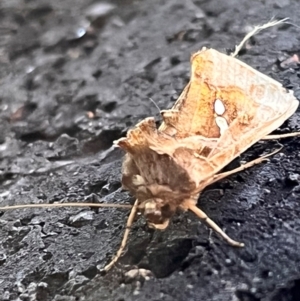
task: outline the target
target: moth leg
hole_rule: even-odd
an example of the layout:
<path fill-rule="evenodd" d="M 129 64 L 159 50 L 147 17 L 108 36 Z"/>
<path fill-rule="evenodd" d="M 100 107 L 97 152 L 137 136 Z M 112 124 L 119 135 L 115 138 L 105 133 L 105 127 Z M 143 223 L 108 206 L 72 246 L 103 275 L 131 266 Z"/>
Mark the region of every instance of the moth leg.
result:
<path fill-rule="evenodd" d="M 300 136 L 300 132 L 294 132 L 292 133 L 283 134 L 275 135 L 268 135 L 261 139 L 262 140 L 274 140 L 284 138 L 293 137 Z"/>
<path fill-rule="evenodd" d="M 237 168 L 230 171 L 218 174 L 214 176 L 212 180 L 209 184 L 215 183 L 216 182 L 228 176 L 244 170 L 262 162 L 268 160 L 267 158 L 275 154 L 281 150 L 282 148 L 281 146 L 280 148 L 269 154 L 263 156 L 251 161 L 244 164 Z"/>
<path fill-rule="evenodd" d="M 112 267 L 118 260 L 121 256 L 126 246 L 126 245 L 130 231 L 130 228 L 132 224 L 137 211 L 138 205 L 138 199 L 137 199 L 134 204 L 132 208 L 129 216 L 127 220 L 126 227 L 121 244 L 116 254 L 113 258 L 110 263 L 106 265 L 103 269 L 106 272 L 112 268 Z"/>
<path fill-rule="evenodd" d="M 238 247 L 242 247 L 245 245 L 232 239 L 227 235 L 226 235 L 220 227 L 206 215 L 203 211 L 198 208 L 192 200 L 187 200 L 189 201 L 185 202 L 184 207 L 192 211 L 203 221 L 209 226 L 216 232 L 222 236 L 230 245 Z M 269 157 L 275 154 L 280 151 L 282 147 L 273 152 L 264 156 L 258 158 L 245 164 L 244 164 L 237 168 L 233 170 L 219 174 L 215 175 L 210 183 L 211 184 L 224 178 L 235 173 L 239 172 L 251 167 L 264 161 Z"/>
<path fill-rule="evenodd" d="M 216 223 L 212 220 L 201 210 L 195 205 L 191 203 L 189 204 L 187 204 L 188 209 L 195 213 L 197 216 L 211 228 L 216 232 L 229 244 L 235 247 L 244 247 L 244 243 L 238 242 L 230 238 Z"/>

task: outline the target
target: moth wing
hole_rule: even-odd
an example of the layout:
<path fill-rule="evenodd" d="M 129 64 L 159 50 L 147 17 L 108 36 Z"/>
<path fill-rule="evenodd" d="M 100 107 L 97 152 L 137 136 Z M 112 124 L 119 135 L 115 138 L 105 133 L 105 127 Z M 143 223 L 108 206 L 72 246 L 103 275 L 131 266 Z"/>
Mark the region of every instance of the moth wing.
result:
<path fill-rule="evenodd" d="M 204 77 L 201 70 L 195 72 L 196 76 L 200 71 L 204 80 L 216 93 L 215 98 L 210 99 L 210 103 L 215 103 L 211 113 L 212 117 L 210 121 L 215 133 L 219 130 L 219 138 L 216 145 L 206 157 L 213 165 L 218 166 L 216 172 L 220 170 L 236 157 L 258 141 L 276 129 L 296 111 L 300 102 L 294 97 L 293 92 L 286 89 L 278 82 L 257 71 L 249 66 L 238 60 L 220 53 L 215 50 L 206 50 L 205 60 L 216 63 L 210 64 L 205 68 L 214 68 L 211 72 L 212 78 Z M 224 106 L 224 110 L 219 110 L 221 114 L 216 114 L 216 98 Z M 194 55 L 194 60 L 202 62 L 203 58 L 201 53 Z M 196 63 L 197 67 L 202 63 Z M 220 74 L 225 74 L 225 76 L 220 76 Z"/>
<path fill-rule="evenodd" d="M 190 82 L 184 90 L 171 111 L 163 111 L 164 122 L 161 126 L 160 130 L 175 137 L 188 137 L 194 135 L 200 135 L 207 138 L 215 138 L 219 140 L 213 149 L 206 148 L 203 153 L 203 145 L 198 147 L 198 155 L 209 160 L 212 165 L 217 167 L 215 172 L 217 172 L 237 156 L 259 140 L 277 128 L 296 111 L 299 103 L 291 91 L 284 89 L 280 83 L 270 78 L 238 60 L 212 49 L 205 49 L 193 55 L 191 59 L 192 67 Z"/>
<path fill-rule="evenodd" d="M 164 121 L 159 130 L 176 137 L 187 137 L 193 135 L 200 135 L 209 138 L 220 138 L 227 124 L 228 128 L 234 123 L 244 123 L 243 131 L 249 125 L 254 126 L 255 115 L 260 117 L 256 119 L 262 118 L 261 122 L 257 124 L 257 127 L 264 127 L 267 133 L 269 133 L 281 124 L 296 110 L 298 103 L 292 92 L 288 92 L 276 81 L 259 72 L 242 62 L 236 59 L 221 53 L 213 49 L 204 49 L 194 54 L 191 59 L 192 68 L 190 81 L 171 110 L 161 111 Z M 272 120 L 276 120 L 278 115 L 282 122 L 273 123 L 275 127 L 266 127 L 266 123 Z M 221 129 L 218 122 L 227 121 Z M 260 137 L 256 141 L 262 138 L 266 134 L 262 133 Z M 222 113 L 220 116 L 216 113 Z M 238 118 L 238 122 L 234 121 Z"/>

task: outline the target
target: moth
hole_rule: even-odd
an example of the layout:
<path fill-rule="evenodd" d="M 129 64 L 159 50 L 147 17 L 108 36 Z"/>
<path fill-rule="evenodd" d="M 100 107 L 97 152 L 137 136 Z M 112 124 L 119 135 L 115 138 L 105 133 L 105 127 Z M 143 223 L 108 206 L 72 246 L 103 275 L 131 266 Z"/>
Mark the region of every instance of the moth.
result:
<path fill-rule="evenodd" d="M 122 186 L 137 198 L 127 222 L 127 228 L 120 248 L 115 257 L 105 268 L 107 270 L 116 262 L 121 255 L 126 243 L 128 234 L 137 209 L 144 214 L 149 227 L 162 230 L 168 226 L 170 219 L 177 209 L 192 211 L 204 222 L 219 234 L 231 245 L 237 247 L 244 247 L 243 243 L 233 240 L 196 205 L 201 191 L 206 187 L 223 178 L 259 163 L 279 150 L 250 162 L 228 172 L 220 173 L 223 168 L 239 155 L 261 139 L 275 139 L 299 135 L 299 133 L 273 136 L 267 135 L 276 129 L 296 111 L 299 104 L 292 91 L 286 89 L 278 82 L 252 68 L 234 57 L 248 38 L 262 29 L 284 22 L 285 20 L 275 21 L 254 28 L 236 48 L 235 52 L 230 56 L 221 53 L 216 50 L 204 48 L 191 56 L 191 76 L 189 82 L 172 108 L 173 109 L 160 111 L 163 121 L 157 130 L 154 118 L 150 117 L 143 120 L 132 129 L 128 131 L 127 136 L 114 142 L 126 152 L 122 169 Z"/>
<path fill-rule="evenodd" d="M 165 229 L 177 208 L 192 210 L 201 218 L 211 223 L 203 212 L 195 206 L 200 192 L 207 186 L 228 174 L 218 174 L 223 168 L 252 145 L 266 136 L 277 128 L 296 111 L 299 103 L 291 91 L 287 91 L 276 81 L 262 74 L 240 61 L 215 50 L 205 48 L 191 56 L 191 76 L 190 81 L 171 110 L 161 110 L 163 122 L 157 130 L 154 118 L 146 118 L 129 131 L 126 138 L 122 138 L 114 143 L 126 151 L 123 167 L 123 174 L 122 181 L 123 187 L 136 197 L 139 209 L 143 211 L 149 226 L 158 229 Z M 225 239 L 234 246 L 242 245 L 231 240 L 222 232 Z"/>
<path fill-rule="evenodd" d="M 149 226 L 156 229 L 165 229 L 177 209 L 190 210 L 225 239 L 231 246 L 242 247 L 243 243 L 233 240 L 200 209 L 196 205 L 201 191 L 209 185 L 223 178 L 259 163 L 265 160 L 275 152 L 259 158 L 228 172 L 220 172 L 226 165 L 258 141 L 262 139 L 274 139 L 299 135 L 295 133 L 277 136 L 268 136 L 296 111 L 299 104 L 292 91 L 287 90 L 278 82 L 252 68 L 234 57 L 239 51 L 247 39 L 262 29 L 282 23 L 286 19 L 279 21 L 273 21 L 255 29 L 247 35 L 231 56 L 226 55 L 213 49 L 204 48 L 191 56 L 191 76 L 189 82 L 172 108 L 173 109 L 161 111 L 163 122 L 157 129 L 154 118 L 150 117 L 143 120 L 127 133 L 127 137 L 116 140 L 114 144 L 126 151 L 122 169 L 122 184 L 136 199 L 127 221 L 127 225 L 121 245 L 116 255 L 104 269 L 109 270 L 123 253 L 129 233 L 129 229 L 132 224 L 137 211 L 141 211 L 144 215 Z M 78 204 L 67 204 L 33 205 L 32 207 L 57 207 L 66 206 L 129 207 L 126 205 L 76 203 Z M 30 205 L 22 205 L 18 207 L 1 207 L 0 210 L 14 208 L 31 207 Z"/>

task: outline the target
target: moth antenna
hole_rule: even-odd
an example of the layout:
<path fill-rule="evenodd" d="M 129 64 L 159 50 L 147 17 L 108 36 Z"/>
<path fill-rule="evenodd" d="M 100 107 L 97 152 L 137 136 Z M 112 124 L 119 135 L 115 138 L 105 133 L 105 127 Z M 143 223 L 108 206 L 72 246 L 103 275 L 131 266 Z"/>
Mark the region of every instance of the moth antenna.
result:
<path fill-rule="evenodd" d="M 281 20 L 273 20 L 273 17 L 268 23 L 261 25 L 255 26 L 253 30 L 249 32 L 237 46 L 235 46 L 235 51 L 230 55 L 233 57 L 237 56 L 240 51 L 243 47 L 247 40 L 248 40 L 253 36 L 257 34 L 261 31 L 268 28 L 284 23 L 288 24 L 290 24 L 285 21 L 289 20 L 289 18 L 285 18 Z"/>
<path fill-rule="evenodd" d="M 10 206 L 0 207 L 0 210 L 4 211 L 11 210 L 27 208 L 46 208 L 65 207 L 95 207 L 99 208 L 103 207 L 106 208 L 122 208 L 131 209 L 133 205 L 119 204 L 109 204 L 89 203 L 56 203 L 54 204 L 34 204 L 16 205 Z"/>
<path fill-rule="evenodd" d="M 159 107 L 156 103 L 152 98 L 150 98 L 148 99 L 152 102 L 159 112 L 160 115 L 161 113 L 161 111 Z"/>

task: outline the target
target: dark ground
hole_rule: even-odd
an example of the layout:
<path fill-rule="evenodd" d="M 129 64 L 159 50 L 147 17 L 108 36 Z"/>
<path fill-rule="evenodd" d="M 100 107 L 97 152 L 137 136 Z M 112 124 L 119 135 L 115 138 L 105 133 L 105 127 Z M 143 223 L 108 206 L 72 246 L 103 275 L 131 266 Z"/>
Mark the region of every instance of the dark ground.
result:
<path fill-rule="evenodd" d="M 133 201 L 127 193 L 120 190 L 122 151 L 110 149 L 113 140 L 125 135 L 126 131 L 143 117 L 160 115 L 148 98 L 153 98 L 160 108 L 170 108 L 189 79 L 189 55 L 206 45 L 224 52 L 239 42 L 252 25 L 264 23 L 274 16 L 278 18 L 288 17 L 299 26 L 300 4 L 297 0 L 233 1 L 212 0 L 160 1 L 114 1 L 115 10 L 92 17 L 92 26 L 87 27 L 87 10 L 93 1 L 79 0 L 50 1 L 34 0 L 0 0 L 0 62 L 1 66 L 0 131 L 1 180 L 0 197 L 3 205 L 81 201 L 85 199 L 91 201 L 104 197 L 105 202 L 126 203 Z M 109 260 L 118 247 L 122 236 L 128 211 L 120 209 L 101 209 L 77 208 L 17 210 L 0 214 L 0 300 L 127 300 L 160 300 L 283 301 L 300 300 L 300 222 L 299 215 L 300 169 L 299 138 L 283 139 L 284 149 L 269 162 L 228 178 L 206 190 L 199 201 L 200 207 L 234 238 L 246 243 L 245 249 L 234 249 L 208 230 L 193 214 L 178 214 L 165 232 L 153 232 L 146 227 L 143 219 L 138 220 L 133 227 L 126 254 L 113 270 L 103 277 L 99 271 Z M 284 25 L 263 32 L 250 41 L 249 48 L 241 53 L 240 59 L 283 83 L 286 87 L 294 90 L 296 97 L 300 98 L 300 68 L 296 63 L 287 64 L 286 59 L 300 52 L 300 28 Z M 275 142 L 262 142 L 251 148 L 238 160 L 250 160 L 277 147 Z M 300 130 L 300 110 L 276 132 L 281 133 Z M 153 271 L 146 281 L 141 277 L 130 279 L 125 272 L 138 267 Z"/>

